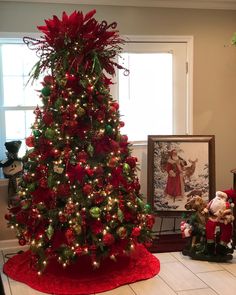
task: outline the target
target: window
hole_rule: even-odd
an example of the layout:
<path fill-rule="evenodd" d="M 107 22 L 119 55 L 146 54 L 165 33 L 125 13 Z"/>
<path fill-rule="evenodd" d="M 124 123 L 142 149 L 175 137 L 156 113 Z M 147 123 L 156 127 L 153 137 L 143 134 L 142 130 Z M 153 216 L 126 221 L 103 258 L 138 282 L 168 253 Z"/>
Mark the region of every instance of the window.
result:
<path fill-rule="evenodd" d="M 6 157 L 6 152 L 4 144 L 6 141 L 17 140 L 22 140 L 22 145 L 18 156 L 23 156 L 26 149 L 25 142 L 25 138 L 29 135 L 31 131 L 30 127 L 34 121 L 34 115 L 33 111 L 36 105 L 41 103 L 40 102 L 37 90 L 41 88 L 39 82 L 35 82 L 34 85 L 28 84 L 29 74 L 33 66 L 37 62 L 37 57 L 35 52 L 28 49 L 26 45 L 22 43 L 22 39 L 0 39 L 0 127 L 0 160 L 5 159 Z"/>
<path fill-rule="evenodd" d="M 119 70 L 116 88 L 116 94 L 119 99 L 120 108 L 120 112 L 124 117 L 125 127 L 121 130 L 128 135 L 130 141 L 137 142 L 142 142 L 147 140 L 147 135 L 152 134 L 164 135 L 179 134 L 191 134 L 192 128 L 192 124 L 191 120 L 192 114 L 191 106 L 190 77 L 188 67 L 190 59 L 191 47 L 191 38 L 186 41 L 182 40 L 173 40 L 168 42 L 153 38 L 131 38 L 124 47 L 124 51 L 119 58 L 119 63 L 130 71 L 129 76 L 124 76 L 123 71 Z"/>

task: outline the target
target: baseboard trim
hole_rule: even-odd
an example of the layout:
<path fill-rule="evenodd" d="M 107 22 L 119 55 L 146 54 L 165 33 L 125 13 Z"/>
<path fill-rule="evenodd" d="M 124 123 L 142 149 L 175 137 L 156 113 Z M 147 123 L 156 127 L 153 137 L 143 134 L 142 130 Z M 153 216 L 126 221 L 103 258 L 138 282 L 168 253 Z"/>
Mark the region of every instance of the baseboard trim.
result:
<path fill-rule="evenodd" d="M 12 248 L 19 247 L 19 244 L 17 239 L 12 239 L 8 240 L 1 240 L 0 243 L 0 250 Z"/>

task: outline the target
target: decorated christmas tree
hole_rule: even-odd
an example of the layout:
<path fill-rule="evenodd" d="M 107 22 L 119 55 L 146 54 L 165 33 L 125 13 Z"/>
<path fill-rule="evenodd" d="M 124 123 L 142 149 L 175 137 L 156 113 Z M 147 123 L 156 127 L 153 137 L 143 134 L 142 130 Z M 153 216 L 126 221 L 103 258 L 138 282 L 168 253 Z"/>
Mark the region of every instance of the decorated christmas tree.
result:
<path fill-rule="evenodd" d="M 98 268 L 103 258 L 109 257 L 114 260 L 120 255 L 134 250 L 137 244 L 151 244 L 151 229 L 155 220 L 150 213 L 150 206 L 142 201 L 137 173 L 137 159 L 131 155 L 131 148 L 126 135 L 122 135 L 120 129 L 124 124 L 120 119 L 119 104 L 110 94 L 109 86 L 112 82 L 107 76 L 115 74 L 115 67 L 121 68 L 114 59 L 122 50 L 121 46 L 123 42 L 120 38 L 115 23 L 109 25 L 103 20 L 100 24 L 94 17 L 95 10 L 85 15 L 76 11 L 69 16 L 64 12 L 61 19 L 55 16 L 51 19 L 45 21 L 47 25 L 38 27 L 44 35 L 39 39 L 23 38 L 30 48 L 36 50 L 39 60 L 32 71 L 32 80 L 44 75 L 41 92 L 42 106 L 35 109 L 35 121 L 32 127 L 32 133 L 26 140 L 28 149 L 24 158 L 24 173 L 19 185 L 18 195 L 6 218 L 10 226 L 16 229 L 20 245 L 30 244 L 31 264 L 39 274 L 45 269 L 51 259 L 55 259 L 65 267 L 79 257 L 86 255 L 90 256 L 92 265 Z"/>

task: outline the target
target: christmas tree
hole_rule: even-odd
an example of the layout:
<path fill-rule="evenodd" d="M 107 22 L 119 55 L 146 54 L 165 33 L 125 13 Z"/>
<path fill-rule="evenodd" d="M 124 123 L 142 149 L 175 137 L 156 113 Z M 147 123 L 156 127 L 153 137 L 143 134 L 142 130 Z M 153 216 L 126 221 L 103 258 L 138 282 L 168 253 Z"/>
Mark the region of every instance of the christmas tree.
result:
<path fill-rule="evenodd" d="M 120 129 L 124 124 L 120 119 L 118 102 L 111 97 L 109 89 L 111 80 L 106 76 L 115 74 L 115 67 L 121 68 L 113 58 L 120 53 L 123 41 L 119 36 L 115 22 L 109 25 L 104 20 L 100 23 L 94 18 L 95 10 L 85 14 L 75 11 L 69 16 L 64 12 L 61 19 L 55 16 L 51 19 L 45 21 L 46 25 L 37 28 L 44 33 L 40 40 L 24 38 L 29 47 L 36 50 L 40 59 L 32 71 L 32 78 L 37 79 L 44 74 L 40 96 L 44 106 L 35 108 L 35 121 L 32 127 L 32 133 L 26 140 L 28 149 L 24 158 L 24 173 L 20 182 L 17 198 L 6 217 L 10 226 L 16 229 L 20 245 L 30 244 L 32 266 L 41 274 L 51 259 L 56 259 L 65 267 L 82 255 L 89 255 L 93 266 L 98 267 L 103 257 L 109 257 L 115 260 L 119 255 L 133 251 L 138 243 L 149 244 L 151 240 L 151 229 L 155 220 L 150 213 L 150 206 L 142 201 L 137 173 L 137 159 L 131 155 L 131 148 L 127 136 L 120 133 Z"/>

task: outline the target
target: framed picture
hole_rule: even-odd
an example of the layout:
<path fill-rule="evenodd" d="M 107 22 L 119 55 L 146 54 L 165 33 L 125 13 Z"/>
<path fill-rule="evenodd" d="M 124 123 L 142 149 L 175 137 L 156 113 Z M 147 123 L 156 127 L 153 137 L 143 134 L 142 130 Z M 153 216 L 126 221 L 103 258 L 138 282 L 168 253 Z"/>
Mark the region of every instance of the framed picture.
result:
<path fill-rule="evenodd" d="M 171 216 L 180 216 L 185 210 L 185 205 L 188 197 L 195 195 L 199 195 L 207 201 L 215 196 L 215 140 L 214 135 L 202 135 L 191 136 L 185 135 L 181 136 L 149 135 L 148 140 L 148 201 L 152 206 L 153 210 L 159 215 Z"/>
<path fill-rule="evenodd" d="M 151 135 L 148 138 L 148 186 L 147 199 L 153 210 L 156 217 L 156 231 L 154 235 L 154 240 L 152 248 L 150 250 L 154 252 L 181 251 L 187 242 L 182 238 L 180 230 L 180 224 L 183 214 L 192 214 L 184 208 L 188 198 L 195 195 L 200 195 L 207 202 L 215 196 L 215 139 L 213 135 L 202 135 L 193 136 L 183 135 L 179 136 Z"/>

